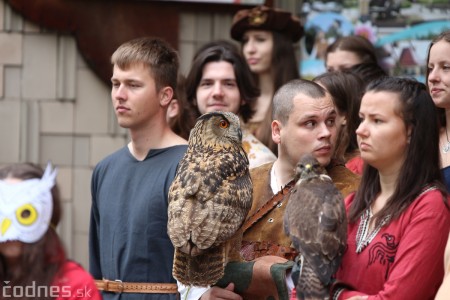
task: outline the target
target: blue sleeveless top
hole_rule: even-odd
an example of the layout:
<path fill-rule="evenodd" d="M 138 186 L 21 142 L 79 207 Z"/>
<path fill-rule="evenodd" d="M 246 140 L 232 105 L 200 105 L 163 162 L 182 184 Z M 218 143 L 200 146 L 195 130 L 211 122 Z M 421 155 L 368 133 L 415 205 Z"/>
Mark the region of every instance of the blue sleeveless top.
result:
<path fill-rule="evenodd" d="M 441 168 L 444 179 L 444 182 L 446 186 L 448 192 L 450 192 L 450 166 L 448 166 L 446 167 L 442 169 Z"/>

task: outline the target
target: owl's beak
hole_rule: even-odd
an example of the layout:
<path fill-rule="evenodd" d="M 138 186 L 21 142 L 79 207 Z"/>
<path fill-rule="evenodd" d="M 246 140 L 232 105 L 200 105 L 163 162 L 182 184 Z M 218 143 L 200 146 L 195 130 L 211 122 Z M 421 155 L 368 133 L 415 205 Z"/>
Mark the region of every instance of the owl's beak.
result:
<path fill-rule="evenodd" d="M 6 231 L 8 230 L 11 225 L 12 222 L 11 221 L 9 218 L 4 218 L 1 223 L 1 234 L 2 236 L 5 235 Z"/>

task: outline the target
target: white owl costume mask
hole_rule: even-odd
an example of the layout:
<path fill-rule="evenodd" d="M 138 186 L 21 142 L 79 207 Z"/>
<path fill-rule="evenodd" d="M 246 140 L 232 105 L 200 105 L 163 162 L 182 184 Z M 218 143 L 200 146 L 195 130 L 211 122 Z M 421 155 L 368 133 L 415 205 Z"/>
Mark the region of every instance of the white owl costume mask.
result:
<path fill-rule="evenodd" d="M 51 219 L 53 208 L 53 201 L 51 191 L 56 181 L 56 169 L 53 170 L 49 162 L 41 179 L 37 178 L 30 179 L 19 182 L 13 184 L 0 180 L 0 242 L 13 241 L 20 241 L 26 243 L 33 243 L 39 240 L 47 232 Z"/>

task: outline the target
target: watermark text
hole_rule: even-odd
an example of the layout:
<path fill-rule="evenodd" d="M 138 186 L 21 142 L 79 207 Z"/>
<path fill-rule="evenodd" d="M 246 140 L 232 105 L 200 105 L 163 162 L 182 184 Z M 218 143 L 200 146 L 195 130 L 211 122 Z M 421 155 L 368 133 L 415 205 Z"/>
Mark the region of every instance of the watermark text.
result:
<path fill-rule="evenodd" d="M 27 297 L 32 298 L 49 297 L 56 298 L 60 297 L 64 298 L 69 297 L 87 298 L 91 297 L 93 293 L 91 288 L 86 286 L 83 288 L 73 288 L 68 285 L 57 286 L 59 285 L 51 286 L 42 286 L 38 285 L 33 281 L 31 285 L 23 286 L 15 286 L 9 285 L 10 281 L 4 281 L 2 287 L 1 286 L 2 291 L 1 296 L 5 298 L 14 298 Z"/>

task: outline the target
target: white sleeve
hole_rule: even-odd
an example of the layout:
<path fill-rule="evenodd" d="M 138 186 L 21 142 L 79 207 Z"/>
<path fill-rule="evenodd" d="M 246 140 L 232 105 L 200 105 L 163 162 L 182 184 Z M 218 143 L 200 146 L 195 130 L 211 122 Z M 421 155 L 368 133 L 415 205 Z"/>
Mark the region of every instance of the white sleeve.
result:
<path fill-rule="evenodd" d="M 291 273 L 292 269 L 289 269 L 286 274 L 286 279 L 285 279 L 288 290 L 289 298 L 291 295 L 291 293 L 295 286 L 294 282 L 293 281 Z"/>
<path fill-rule="evenodd" d="M 210 289 L 210 287 L 187 286 L 178 281 L 177 280 L 178 291 L 180 294 L 180 299 L 183 300 L 198 300 L 204 293 Z"/>

